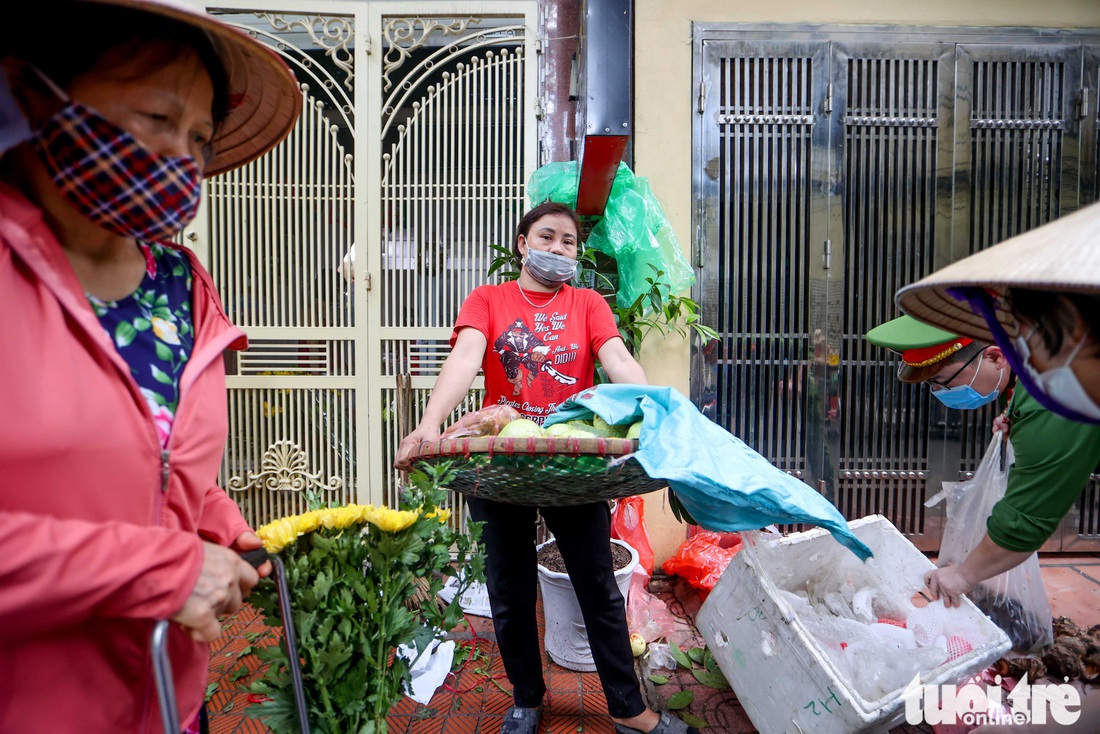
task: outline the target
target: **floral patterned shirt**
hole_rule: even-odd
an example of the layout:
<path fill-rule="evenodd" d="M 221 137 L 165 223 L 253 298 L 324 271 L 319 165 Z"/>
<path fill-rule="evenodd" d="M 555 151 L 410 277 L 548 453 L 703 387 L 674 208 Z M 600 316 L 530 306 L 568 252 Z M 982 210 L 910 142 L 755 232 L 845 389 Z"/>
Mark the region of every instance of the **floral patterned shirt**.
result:
<path fill-rule="evenodd" d="M 162 245 L 138 242 L 146 261 L 146 273 L 140 285 L 132 294 L 117 301 L 105 302 L 89 294 L 88 299 L 118 352 L 128 364 L 152 414 L 162 448 L 166 446 L 179 400 L 179 379 L 192 351 L 194 339 L 191 305 L 192 275 L 190 264 L 184 254 Z"/>

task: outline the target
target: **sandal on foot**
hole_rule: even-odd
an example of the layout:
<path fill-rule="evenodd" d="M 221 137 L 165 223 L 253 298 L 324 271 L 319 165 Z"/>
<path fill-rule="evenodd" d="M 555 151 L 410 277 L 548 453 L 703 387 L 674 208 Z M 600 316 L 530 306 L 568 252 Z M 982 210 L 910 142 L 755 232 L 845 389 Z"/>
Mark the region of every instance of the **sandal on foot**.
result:
<path fill-rule="evenodd" d="M 507 709 L 501 729 L 501 734 L 537 734 L 541 715 L 541 708 L 524 708 L 513 706 Z"/>
<path fill-rule="evenodd" d="M 679 718 L 672 716 L 666 712 L 661 712 L 659 722 L 648 734 L 701 734 L 698 730 L 690 726 Z M 619 724 L 615 724 L 615 728 L 616 734 L 646 734 L 646 733 L 636 729 Z"/>

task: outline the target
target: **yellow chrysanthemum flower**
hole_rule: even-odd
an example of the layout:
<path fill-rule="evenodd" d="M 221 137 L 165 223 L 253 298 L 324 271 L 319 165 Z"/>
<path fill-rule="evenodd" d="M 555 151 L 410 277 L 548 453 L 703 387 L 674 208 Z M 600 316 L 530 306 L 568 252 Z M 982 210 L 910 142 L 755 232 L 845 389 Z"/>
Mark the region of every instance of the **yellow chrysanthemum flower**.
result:
<path fill-rule="evenodd" d="M 384 531 L 394 533 L 406 529 L 418 519 L 419 515 L 418 511 L 394 510 L 384 507 L 370 508 L 374 510 L 366 516 L 367 521 Z"/>
<path fill-rule="evenodd" d="M 422 510 L 397 510 L 369 505 L 350 504 L 340 507 L 314 510 L 298 515 L 281 518 L 259 528 L 256 532 L 263 541 L 266 550 L 277 553 L 296 541 L 298 537 L 322 528 L 343 529 L 368 522 L 386 532 L 395 533 L 406 529 L 415 523 L 422 515 Z M 424 517 L 435 517 L 443 524 L 451 518 L 451 510 L 436 510 Z"/>
<path fill-rule="evenodd" d="M 441 524 L 445 524 L 450 520 L 452 513 L 450 509 L 440 509 L 438 508 L 424 517 L 430 518 L 434 517 L 438 519 Z"/>
<path fill-rule="evenodd" d="M 364 511 L 368 506 L 353 504 L 341 509 L 337 522 L 337 527 L 344 528 L 359 524 L 365 522 Z"/>
<path fill-rule="evenodd" d="M 281 518 L 259 528 L 256 532 L 263 542 L 265 549 L 269 552 L 277 553 L 297 539 L 299 533 L 292 518 Z"/>

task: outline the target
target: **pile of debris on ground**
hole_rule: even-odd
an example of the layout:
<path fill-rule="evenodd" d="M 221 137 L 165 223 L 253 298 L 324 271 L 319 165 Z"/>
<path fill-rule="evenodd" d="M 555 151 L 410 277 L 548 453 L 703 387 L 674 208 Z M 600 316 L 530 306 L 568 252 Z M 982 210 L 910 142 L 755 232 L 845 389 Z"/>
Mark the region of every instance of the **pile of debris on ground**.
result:
<path fill-rule="evenodd" d="M 1078 681 L 1090 685 L 1100 685 L 1100 624 L 1084 630 L 1066 616 L 1056 617 L 1052 622 L 1054 641 L 1050 647 L 1035 656 L 1007 657 L 999 660 L 991 667 L 1002 677 L 1020 679 L 1026 674 L 1030 682 L 1045 678 L 1060 682 Z"/>

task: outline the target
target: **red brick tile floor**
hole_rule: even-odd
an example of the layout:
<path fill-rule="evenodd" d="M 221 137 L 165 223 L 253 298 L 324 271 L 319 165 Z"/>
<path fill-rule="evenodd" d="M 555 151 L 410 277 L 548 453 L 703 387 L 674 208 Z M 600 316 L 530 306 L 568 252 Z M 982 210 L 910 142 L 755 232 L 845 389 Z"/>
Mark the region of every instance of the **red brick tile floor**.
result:
<path fill-rule="evenodd" d="M 462 644 L 474 644 L 482 652 L 456 676 L 451 676 L 426 706 L 404 697 L 387 718 L 391 734 L 496 734 L 511 699 L 510 688 L 497 653 L 491 619 L 468 615 L 465 623 L 450 634 Z M 262 671 L 253 650 L 275 642 L 278 635 L 266 626 L 256 611 L 247 605 L 224 623 L 222 636 L 212 645 L 208 698 L 212 734 L 264 734 L 269 729 L 244 714 L 252 702 L 246 688 Z M 543 710 L 540 734 L 614 734 L 596 674 L 572 671 L 554 664 L 547 656 L 544 669 L 549 692 Z M 1042 574 L 1054 616 L 1066 616 L 1084 628 L 1100 623 L 1100 553 L 1069 555 L 1049 555 L 1041 557 Z M 684 710 L 709 722 L 707 731 L 716 734 L 752 734 L 756 731 L 731 690 L 717 690 L 700 684 L 685 668 L 675 672 L 659 671 L 670 676 L 669 683 L 656 687 L 640 674 L 648 703 L 659 709 L 670 696 L 682 690 L 692 690 L 695 699 Z M 676 577 L 656 577 L 649 590 L 664 599 L 678 621 L 673 641 L 685 649 L 705 645 L 692 621 L 701 603 L 700 595 Z M 897 726 L 890 734 L 928 734 L 931 726 Z"/>

